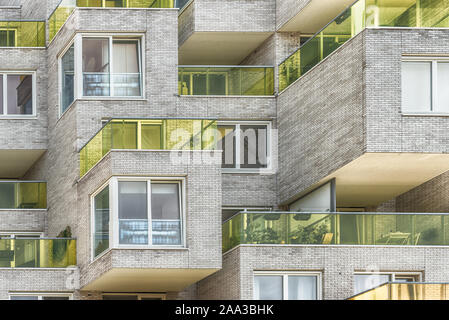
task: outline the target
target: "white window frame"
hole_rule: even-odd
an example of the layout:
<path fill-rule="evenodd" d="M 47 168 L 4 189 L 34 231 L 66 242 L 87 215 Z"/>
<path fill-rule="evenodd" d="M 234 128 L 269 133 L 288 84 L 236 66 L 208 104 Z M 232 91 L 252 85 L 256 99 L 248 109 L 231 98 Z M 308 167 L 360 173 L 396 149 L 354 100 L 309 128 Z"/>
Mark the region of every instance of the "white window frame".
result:
<path fill-rule="evenodd" d="M 225 125 L 235 125 L 235 146 L 236 154 L 234 155 L 235 159 L 235 168 L 222 168 L 222 173 L 271 173 L 273 169 L 272 168 L 273 159 L 272 138 L 272 121 L 218 121 L 216 126 Z M 240 140 L 241 140 L 240 135 L 241 133 L 240 126 L 245 126 L 248 125 L 255 125 L 253 126 L 263 125 L 267 127 L 267 168 L 240 168 L 241 163 Z"/>
<path fill-rule="evenodd" d="M 137 296 L 137 300 L 142 300 L 142 298 L 149 298 L 147 297 L 154 298 L 159 298 L 162 300 L 166 300 L 166 294 L 164 293 L 103 293 L 102 296 L 103 299 L 103 296 L 115 296 L 113 295 L 120 296 Z"/>
<path fill-rule="evenodd" d="M 8 236 L 11 238 L 16 238 L 17 236 L 22 237 L 28 237 L 26 236 L 34 237 L 39 236 L 39 238 L 43 238 L 44 237 L 44 233 L 42 232 L 10 232 L 2 231 L 1 233 L 0 231 L 0 236 Z"/>
<path fill-rule="evenodd" d="M 17 296 L 22 296 L 20 297 L 27 296 L 37 296 L 39 300 L 43 300 L 43 297 L 66 297 L 70 298 L 67 300 L 73 300 L 73 293 L 68 293 L 42 292 L 9 292 L 9 300 L 12 300 L 12 297 Z"/>
<path fill-rule="evenodd" d="M 59 117 L 69 110 L 75 101 L 80 100 L 93 100 L 97 101 L 102 100 L 107 100 L 111 101 L 118 100 L 145 100 L 146 95 L 145 76 L 145 33 L 77 33 L 69 43 L 58 55 L 58 85 Z M 138 56 L 139 61 L 141 88 L 141 96 L 83 96 L 83 78 L 82 43 L 83 38 L 109 38 L 109 63 L 111 67 L 113 62 L 112 47 L 113 39 L 133 40 L 137 40 L 139 45 Z M 61 59 L 72 45 L 74 45 L 74 98 L 72 104 L 68 106 L 66 110 L 62 113 L 62 79 L 61 75 L 62 65 Z"/>
<path fill-rule="evenodd" d="M 105 254 L 111 249 L 181 249 L 186 248 L 187 244 L 186 231 L 186 177 L 139 177 L 125 176 L 123 177 L 113 177 L 99 188 L 96 192 L 91 195 L 91 230 L 90 235 L 91 257 L 92 262 Z M 137 245 L 129 244 L 119 244 L 119 216 L 118 181 L 139 182 L 147 182 L 148 224 L 148 244 Z M 151 183 L 179 183 L 179 199 L 181 226 L 181 245 L 152 245 L 152 228 L 151 205 Z M 107 249 L 95 257 L 94 247 L 93 243 L 94 239 L 95 225 L 95 198 L 107 185 L 109 189 L 109 249 Z"/>
<path fill-rule="evenodd" d="M 417 56 L 403 56 L 401 62 L 401 73 L 402 71 L 402 63 L 413 62 L 425 62 L 430 63 L 431 67 L 431 82 L 430 87 L 431 95 L 430 100 L 431 102 L 429 111 L 422 111 L 416 112 L 404 110 L 404 106 L 402 104 L 403 97 L 402 96 L 402 83 L 401 86 L 401 113 L 405 115 L 432 115 L 436 116 L 441 115 L 449 115 L 449 112 L 433 111 L 437 105 L 438 89 L 438 63 L 449 63 L 449 57 L 439 57 Z"/>
<path fill-rule="evenodd" d="M 256 276 L 282 276 L 283 280 L 283 300 L 288 300 L 288 276 L 315 276 L 317 280 L 317 300 L 322 300 L 322 272 L 312 271 L 254 271 L 253 276 L 253 299 L 256 300 L 256 284 L 255 280 Z"/>
<path fill-rule="evenodd" d="M 0 116 L 0 119 L 25 119 L 36 118 L 37 114 L 36 105 L 37 107 L 37 95 L 36 90 L 37 86 L 36 81 L 36 71 L 32 71 L 26 70 L 21 71 L 17 70 L 11 71 L 0 70 L 0 75 L 3 75 L 3 83 L 1 84 L 3 87 L 3 112 Z M 24 115 L 16 114 L 8 114 L 7 95 L 7 75 L 32 75 L 32 114 L 22 114 Z"/>
<path fill-rule="evenodd" d="M 396 277 L 407 277 L 405 276 L 416 277 L 417 281 L 417 282 L 421 282 L 423 278 L 423 273 L 418 271 L 406 272 L 408 271 L 381 271 L 377 272 L 367 271 L 358 271 L 354 272 L 353 276 L 360 275 L 370 275 L 375 276 L 386 275 L 390 276 L 390 278 L 389 282 L 394 282 L 396 281 Z M 353 287 L 353 295 L 357 295 L 368 290 L 374 289 L 375 287 L 367 289 L 363 291 L 358 293 L 354 293 L 355 287 L 355 282 L 354 280 Z"/>

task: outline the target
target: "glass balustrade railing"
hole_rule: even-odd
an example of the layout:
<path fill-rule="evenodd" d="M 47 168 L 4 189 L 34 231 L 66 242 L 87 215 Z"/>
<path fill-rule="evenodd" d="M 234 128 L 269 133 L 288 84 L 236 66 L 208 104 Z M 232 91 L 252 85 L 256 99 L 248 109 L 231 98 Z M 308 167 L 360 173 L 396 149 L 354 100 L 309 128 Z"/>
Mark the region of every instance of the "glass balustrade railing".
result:
<path fill-rule="evenodd" d="M 279 91 L 284 90 L 303 75 L 347 41 L 355 36 L 367 27 L 449 27 L 449 7 L 446 0 L 406 0 L 402 1 L 388 0 L 383 1 L 373 0 L 359 0 L 338 16 L 279 65 Z"/>
<path fill-rule="evenodd" d="M 64 238 L 55 239 L 35 238 L 12 238 L 0 239 L 0 267 L 5 268 L 63 268 L 76 265 L 76 240 Z"/>
<path fill-rule="evenodd" d="M 0 47 L 46 47 L 46 26 L 45 21 L 0 21 Z"/>
<path fill-rule="evenodd" d="M 112 149 L 170 150 L 215 150 L 217 141 L 217 125 L 215 120 L 193 119 L 112 119 L 80 150 L 80 175 L 81 177 L 97 163 Z"/>
<path fill-rule="evenodd" d="M 449 284 L 445 283 L 397 283 L 392 282 L 390 283 L 386 283 L 367 291 L 363 292 L 348 299 L 349 300 L 449 300 Z"/>
<path fill-rule="evenodd" d="M 389 214 L 373 213 L 302 213 L 280 212 L 241 212 L 225 222 L 223 226 L 223 251 L 225 252 L 241 244 L 279 244 L 292 245 L 296 244 L 315 245 L 408 245 L 416 246 L 425 245 L 435 246 L 444 245 L 449 245 L 449 214 L 411 214 L 393 213 Z"/>
<path fill-rule="evenodd" d="M 274 94 L 274 68 L 262 66 L 180 66 L 178 69 L 178 87 L 180 95 L 212 95 L 235 96 L 265 96 Z"/>
<path fill-rule="evenodd" d="M 45 182 L 10 181 L 0 181 L 0 209 L 47 209 L 47 190 Z"/>

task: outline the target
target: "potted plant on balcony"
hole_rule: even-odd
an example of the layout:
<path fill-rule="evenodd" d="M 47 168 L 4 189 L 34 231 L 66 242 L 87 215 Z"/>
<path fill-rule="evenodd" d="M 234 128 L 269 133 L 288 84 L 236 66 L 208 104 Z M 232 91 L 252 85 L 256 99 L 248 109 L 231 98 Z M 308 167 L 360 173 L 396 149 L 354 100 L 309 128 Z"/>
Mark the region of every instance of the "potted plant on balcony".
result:
<path fill-rule="evenodd" d="M 66 253 L 67 253 L 68 242 L 66 241 L 58 240 L 60 241 L 55 240 L 57 241 L 53 241 L 53 246 L 52 250 L 53 256 L 53 267 L 64 266 L 67 264 L 67 260 L 66 262 L 67 257 Z M 68 225 L 65 229 L 58 234 L 57 238 L 71 238 L 72 236 L 71 229 Z"/>
<path fill-rule="evenodd" d="M 300 225 L 295 230 L 290 233 L 291 244 L 321 244 L 325 235 L 329 232 L 328 228 L 325 224 L 321 224 L 318 226 L 314 225 L 305 227 Z"/>
<path fill-rule="evenodd" d="M 278 243 L 279 239 L 279 236 L 277 232 L 271 228 L 265 228 L 261 230 L 252 230 L 248 229 L 246 233 L 247 235 L 247 241 L 248 243 L 259 244 L 274 244 Z"/>

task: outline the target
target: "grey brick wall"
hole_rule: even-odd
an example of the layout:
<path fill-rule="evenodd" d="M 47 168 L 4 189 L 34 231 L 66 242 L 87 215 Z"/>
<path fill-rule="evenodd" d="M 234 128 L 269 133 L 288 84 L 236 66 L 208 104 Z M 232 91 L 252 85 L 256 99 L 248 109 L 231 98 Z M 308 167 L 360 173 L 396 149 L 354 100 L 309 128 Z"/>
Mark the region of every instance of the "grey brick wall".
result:
<path fill-rule="evenodd" d="M 280 28 L 292 18 L 301 11 L 304 7 L 308 5 L 312 0 L 276 0 L 276 29 Z"/>
<path fill-rule="evenodd" d="M 46 214 L 47 210 L 10 210 L 2 209 L 0 212 L 0 231 L 21 232 L 44 232 L 46 225 Z"/>
<path fill-rule="evenodd" d="M 253 299 L 253 283 L 254 271 L 317 271 L 322 273 L 322 287 L 323 299 L 346 299 L 353 295 L 353 276 L 355 272 L 365 271 L 404 272 L 422 272 L 424 282 L 446 282 L 449 276 L 447 268 L 440 268 L 449 260 L 449 249 L 437 247 L 416 247 L 330 246 L 253 246 L 242 246 L 225 254 L 223 260 L 223 269 L 198 283 L 198 299 Z M 223 279 L 230 279 L 228 283 Z"/>
<path fill-rule="evenodd" d="M 361 33 L 324 60 L 279 95 L 278 100 L 279 156 L 279 196 L 281 202 L 285 202 L 340 167 L 363 154 L 365 150 L 364 89 L 364 57 L 363 53 L 365 33 Z"/>
<path fill-rule="evenodd" d="M 221 264 L 221 152 L 217 153 L 216 160 L 210 164 L 194 163 L 195 156 L 201 156 L 204 152 L 194 152 L 190 153 L 191 160 L 189 164 L 172 164 L 170 158 L 170 152 L 160 151 L 111 151 L 103 160 L 82 178 L 78 184 L 78 199 L 77 222 L 73 225 L 78 241 L 77 245 L 78 265 L 81 270 L 81 282 L 82 286 L 111 268 L 183 268 L 187 269 L 204 268 L 219 269 Z M 114 250 L 90 264 L 91 241 L 90 226 L 90 195 L 112 176 L 161 176 L 186 177 L 186 238 L 188 250 Z"/>
<path fill-rule="evenodd" d="M 71 270 L 67 269 L 8 269 L 0 268 L 0 299 L 5 300 L 9 299 L 9 293 L 18 292 L 32 292 L 37 294 L 42 293 L 73 293 L 74 291 L 72 284 L 72 277 L 78 277 L 76 268 Z"/>
<path fill-rule="evenodd" d="M 18 119 L 12 120 L 0 119 L 0 149 L 39 149 L 43 150 L 47 149 L 47 107 L 46 103 L 47 95 L 47 79 L 48 75 L 47 70 L 46 52 L 45 49 L 34 49 L 2 48 L 0 51 L 0 70 L 25 71 L 35 71 L 37 87 L 36 94 L 36 108 L 37 116 L 29 119 Z"/>

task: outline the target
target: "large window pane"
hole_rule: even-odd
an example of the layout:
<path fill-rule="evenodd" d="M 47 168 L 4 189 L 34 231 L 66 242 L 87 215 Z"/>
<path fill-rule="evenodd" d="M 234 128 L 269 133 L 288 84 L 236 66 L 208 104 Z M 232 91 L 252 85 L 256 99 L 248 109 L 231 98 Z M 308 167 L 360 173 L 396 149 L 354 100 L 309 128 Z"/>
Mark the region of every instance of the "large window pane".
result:
<path fill-rule="evenodd" d="M 288 276 L 288 300 L 317 300 L 317 276 Z"/>
<path fill-rule="evenodd" d="M 139 42 L 136 40 L 114 40 L 113 45 L 113 57 L 112 74 L 113 96 L 141 96 L 140 76 L 139 55 Z"/>
<path fill-rule="evenodd" d="M 0 208 L 3 209 L 9 209 L 16 208 L 15 201 L 15 184 L 13 183 L 0 183 Z"/>
<path fill-rule="evenodd" d="M 222 168 L 235 168 L 236 164 L 235 157 L 236 159 L 235 141 L 236 137 L 235 136 L 235 125 L 219 125 L 218 128 L 220 135 L 219 147 L 223 150 L 222 155 Z"/>
<path fill-rule="evenodd" d="M 110 83 L 109 74 L 110 70 L 109 47 L 109 39 L 83 38 L 82 44 L 83 58 L 83 92 L 84 96 L 110 96 Z"/>
<path fill-rule="evenodd" d="M 94 244 L 94 256 L 97 256 L 104 251 L 109 248 L 109 187 L 107 187 L 95 197 L 95 211 Z"/>
<path fill-rule="evenodd" d="M 363 275 L 354 275 L 354 295 L 373 288 L 390 281 L 390 275 L 386 274 L 365 274 Z"/>
<path fill-rule="evenodd" d="M 61 82 L 62 80 L 61 89 L 61 112 L 64 112 L 74 100 L 74 45 L 72 45 L 64 55 L 61 60 Z"/>
<path fill-rule="evenodd" d="M 255 286 L 254 291 L 255 289 L 254 297 L 255 295 L 255 300 L 283 300 L 283 276 L 255 276 Z"/>
<path fill-rule="evenodd" d="M 437 72 L 438 78 L 437 83 L 438 81 L 437 98 L 437 104 L 435 107 L 435 112 L 449 112 L 449 89 L 448 91 L 449 85 L 449 62 L 443 63 L 438 63 L 438 68 Z"/>
<path fill-rule="evenodd" d="M 402 62 L 402 110 L 408 112 L 427 112 L 431 111 L 431 62 Z"/>
<path fill-rule="evenodd" d="M 15 75 L 9 74 L 7 77 L 7 110 L 8 114 L 15 115 L 29 115 L 33 113 L 32 86 L 32 75 Z"/>
<path fill-rule="evenodd" d="M 241 148 L 241 155 L 240 157 L 241 161 L 240 168 L 267 168 L 267 126 L 242 125 L 240 126 L 241 130 L 240 144 Z"/>
<path fill-rule="evenodd" d="M 0 115 L 3 115 L 4 114 L 3 101 L 3 75 L 0 75 Z"/>
<path fill-rule="evenodd" d="M 153 245 L 181 245 L 181 219 L 179 197 L 179 183 L 153 183 L 151 187 L 152 191 L 151 198 L 152 226 L 152 239 Z"/>
<path fill-rule="evenodd" d="M 148 244 L 147 194 L 147 182 L 119 182 L 119 243 L 122 244 Z"/>

